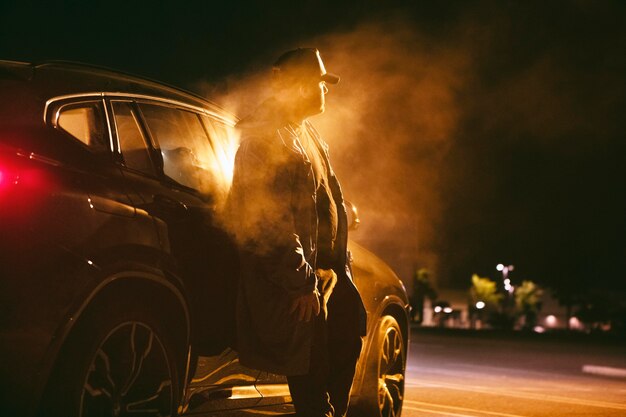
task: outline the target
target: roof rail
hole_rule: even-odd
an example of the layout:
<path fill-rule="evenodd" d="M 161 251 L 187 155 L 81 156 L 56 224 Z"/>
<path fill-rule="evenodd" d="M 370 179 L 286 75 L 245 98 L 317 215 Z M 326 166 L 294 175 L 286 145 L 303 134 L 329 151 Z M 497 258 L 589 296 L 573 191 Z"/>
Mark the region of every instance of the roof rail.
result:
<path fill-rule="evenodd" d="M 0 60 L 0 75 L 6 77 L 30 80 L 33 76 L 34 70 L 32 63 L 20 61 L 8 60 Z"/>
<path fill-rule="evenodd" d="M 225 112 L 230 113 L 220 106 L 197 93 L 151 78 L 125 71 L 99 65 L 74 61 L 58 60 L 47 60 L 43 61 L 37 62 L 31 64 L 36 69 L 48 66 L 73 67 L 104 71 L 119 75 L 123 75 L 145 81 L 151 82 L 177 91 L 182 93 L 187 94 L 218 107 Z"/>
<path fill-rule="evenodd" d="M 29 66 L 27 65 L 32 65 L 32 63 L 23 61 L 11 60 L 0 59 L 0 64 L 20 65 Z"/>

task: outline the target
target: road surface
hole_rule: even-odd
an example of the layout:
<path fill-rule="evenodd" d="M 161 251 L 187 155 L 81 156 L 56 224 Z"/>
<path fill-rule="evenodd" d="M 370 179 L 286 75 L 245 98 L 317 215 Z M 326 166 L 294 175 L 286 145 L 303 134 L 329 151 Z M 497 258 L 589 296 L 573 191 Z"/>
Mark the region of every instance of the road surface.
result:
<path fill-rule="evenodd" d="M 436 329 L 414 329 L 409 350 L 403 417 L 431 416 L 476 417 L 604 416 L 609 417 L 626 416 L 626 345 L 625 341 L 588 340 L 581 338 L 559 338 L 542 335 L 525 336 L 513 334 L 482 333 L 463 331 L 443 331 Z"/>

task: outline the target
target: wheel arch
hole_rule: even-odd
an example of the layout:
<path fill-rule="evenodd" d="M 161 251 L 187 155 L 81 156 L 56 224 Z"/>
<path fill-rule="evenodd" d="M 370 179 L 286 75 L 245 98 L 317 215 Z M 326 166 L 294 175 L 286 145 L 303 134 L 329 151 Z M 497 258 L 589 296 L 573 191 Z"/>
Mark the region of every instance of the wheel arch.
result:
<path fill-rule="evenodd" d="M 358 406 L 359 400 L 361 396 L 367 365 L 367 360 L 371 352 L 374 347 L 372 341 L 380 320 L 385 316 L 392 316 L 399 324 L 404 337 L 403 338 L 405 353 L 408 359 L 409 337 L 410 333 L 409 316 L 406 307 L 400 298 L 388 296 L 380 306 L 374 316 L 377 320 L 369 322 L 368 329 L 368 343 L 365 343 L 353 382 L 351 394 L 351 407 L 356 404 Z"/>
<path fill-rule="evenodd" d="M 173 283 L 169 273 L 142 265 L 138 268 L 137 263 L 132 266 L 127 266 L 128 270 L 117 272 L 102 280 L 84 300 L 71 319 L 69 328 L 66 332 L 69 334 L 75 323 L 91 310 L 102 304 L 109 302 L 117 303 L 128 302 L 142 302 L 147 307 L 152 307 L 146 303 L 149 299 L 156 308 L 170 311 L 176 315 L 172 318 L 183 319 L 185 324 L 183 333 L 185 342 L 188 343 L 191 329 L 190 316 L 187 300 L 180 288 Z M 165 304 L 158 304 L 160 301 Z"/>
<path fill-rule="evenodd" d="M 408 308 L 403 301 L 403 300 L 395 296 L 387 296 L 380 305 L 375 315 L 376 320 L 368 324 L 368 337 L 373 336 L 373 332 L 375 332 L 378 325 L 378 320 L 387 315 L 394 317 L 400 326 L 404 336 L 405 350 L 408 355 L 409 338 L 410 330 Z M 368 344 L 367 348 L 367 352 L 361 352 L 367 356 L 373 345 Z"/>
<path fill-rule="evenodd" d="M 71 343 L 77 324 L 95 314 L 106 314 L 107 309 L 115 305 L 119 306 L 140 305 L 149 309 L 164 320 L 164 327 L 168 329 L 176 343 L 176 357 L 181 371 L 180 394 L 185 390 L 189 372 L 191 325 L 191 319 L 187 300 L 183 291 L 177 284 L 177 278 L 170 273 L 146 264 L 137 262 L 123 262 L 110 267 L 108 272 L 102 271 L 104 276 L 72 310 L 71 314 L 57 333 L 50 354 L 50 366 L 46 373 L 42 400 L 43 404 L 54 378 L 55 372 L 64 359 L 64 347 Z"/>

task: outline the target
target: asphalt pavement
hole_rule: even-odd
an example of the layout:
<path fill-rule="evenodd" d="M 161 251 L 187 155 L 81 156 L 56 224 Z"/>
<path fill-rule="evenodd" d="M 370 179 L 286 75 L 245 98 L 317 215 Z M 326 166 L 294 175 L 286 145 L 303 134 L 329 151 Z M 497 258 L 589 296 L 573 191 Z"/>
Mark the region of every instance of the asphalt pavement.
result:
<path fill-rule="evenodd" d="M 406 377 L 405 400 L 402 417 L 431 416 L 477 417 L 495 416 L 508 417 L 573 416 L 626 416 L 626 344 L 624 340 L 582 335 L 551 335 L 436 329 L 412 329 Z"/>

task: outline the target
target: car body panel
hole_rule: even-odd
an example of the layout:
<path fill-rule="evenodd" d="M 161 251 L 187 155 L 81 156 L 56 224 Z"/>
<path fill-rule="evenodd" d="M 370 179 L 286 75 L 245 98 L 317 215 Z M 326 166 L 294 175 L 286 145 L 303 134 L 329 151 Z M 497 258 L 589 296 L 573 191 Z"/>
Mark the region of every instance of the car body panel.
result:
<path fill-rule="evenodd" d="M 360 360 L 357 366 L 351 393 L 351 401 L 357 402 L 361 391 L 365 369 L 365 359 L 369 357 L 372 346 L 372 338 L 378 323 L 377 319 L 386 314 L 392 314 L 406 330 L 405 339 L 405 349 L 408 349 L 409 303 L 408 297 L 402 282 L 388 265 L 375 255 L 351 239 L 349 245 L 351 264 L 355 284 L 359 290 L 368 315 L 367 341 L 363 346 Z"/>

